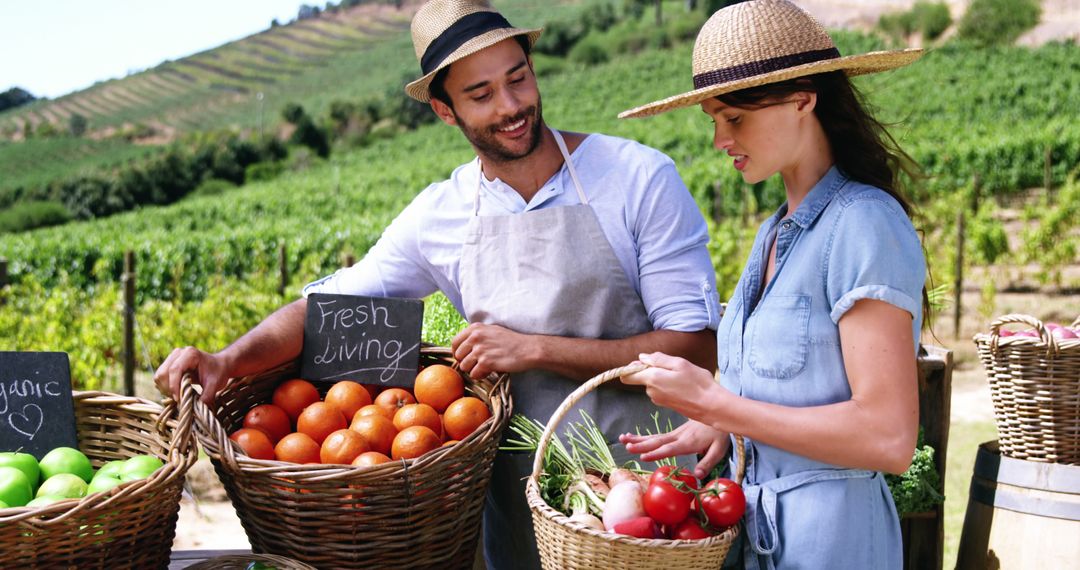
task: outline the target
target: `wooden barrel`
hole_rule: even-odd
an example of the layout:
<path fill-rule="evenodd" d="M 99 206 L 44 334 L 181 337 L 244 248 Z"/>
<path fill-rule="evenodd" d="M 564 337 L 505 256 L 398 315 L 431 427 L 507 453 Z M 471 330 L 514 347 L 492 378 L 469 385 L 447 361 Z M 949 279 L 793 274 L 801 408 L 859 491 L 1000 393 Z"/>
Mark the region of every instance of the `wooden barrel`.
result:
<path fill-rule="evenodd" d="M 1001 456 L 996 440 L 979 445 L 958 554 L 957 569 L 1028 569 L 1076 568 L 1080 562 L 1080 466 L 1020 460 Z"/>

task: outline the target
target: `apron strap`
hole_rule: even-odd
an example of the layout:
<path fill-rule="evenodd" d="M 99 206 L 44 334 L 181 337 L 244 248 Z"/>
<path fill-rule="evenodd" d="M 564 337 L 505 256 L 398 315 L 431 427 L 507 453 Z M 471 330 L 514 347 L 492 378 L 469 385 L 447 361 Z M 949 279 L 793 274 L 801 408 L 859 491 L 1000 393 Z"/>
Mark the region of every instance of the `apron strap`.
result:
<path fill-rule="evenodd" d="M 764 556 L 766 570 L 775 570 L 772 555 L 779 546 L 780 539 L 776 522 L 776 511 L 779 494 L 809 484 L 823 481 L 874 477 L 877 473 L 873 471 L 852 469 L 814 469 L 795 473 L 774 479 L 758 485 L 748 485 L 743 488 L 746 499 L 746 525 L 747 539 L 744 545 L 747 568 L 758 570 L 760 566 L 759 556 Z"/>
<path fill-rule="evenodd" d="M 560 132 L 549 127 L 550 130 L 554 137 L 579 197 L 581 203 L 585 205 L 589 204 L 578 177 L 565 142 Z M 482 187 L 483 175 L 482 163 L 479 156 L 476 158 L 478 166 L 478 174 L 476 191 L 474 195 L 474 206 L 473 217 L 478 216 L 480 205 L 480 191 Z"/>

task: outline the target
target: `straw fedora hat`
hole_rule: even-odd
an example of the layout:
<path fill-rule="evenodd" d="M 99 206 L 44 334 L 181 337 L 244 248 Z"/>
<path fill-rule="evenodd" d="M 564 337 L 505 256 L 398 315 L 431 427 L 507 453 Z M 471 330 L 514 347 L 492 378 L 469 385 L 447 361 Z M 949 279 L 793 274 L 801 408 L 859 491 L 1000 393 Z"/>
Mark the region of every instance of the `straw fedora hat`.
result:
<path fill-rule="evenodd" d="M 411 30 L 416 56 L 421 65 L 422 77 L 406 85 L 405 90 L 410 97 L 422 102 L 430 101 L 429 84 L 438 72 L 452 63 L 508 38 L 520 35 L 527 35 L 530 45 L 535 44 L 543 29 L 522 29 L 514 27 L 484 0 L 431 0 L 419 8 L 412 20 Z"/>
<path fill-rule="evenodd" d="M 643 117 L 694 104 L 715 96 L 747 88 L 830 71 L 843 70 L 850 76 L 894 69 L 914 62 L 922 53 L 921 49 L 873 52 L 843 57 L 824 28 L 810 16 L 787 0 L 752 0 L 723 8 L 712 15 L 699 32 L 693 51 L 692 65 L 694 90 L 621 112 L 619 118 Z"/>

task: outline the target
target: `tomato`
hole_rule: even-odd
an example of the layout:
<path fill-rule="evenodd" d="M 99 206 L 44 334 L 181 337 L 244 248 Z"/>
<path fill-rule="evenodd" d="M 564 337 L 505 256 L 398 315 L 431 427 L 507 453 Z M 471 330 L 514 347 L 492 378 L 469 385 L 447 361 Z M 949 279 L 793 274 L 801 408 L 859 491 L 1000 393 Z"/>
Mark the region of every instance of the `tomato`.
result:
<path fill-rule="evenodd" d="M 666 480 L 673 484 L 677 489 L 684 490 L 675 481 L 680 481 L 696 491 L 699 487 L 697 480 L 690 471 L 685 468 L 681 468 L 673 474 L 674 466 L 665 465 L 658 468 L 650 477 L 649 485 L 659 480 Z"/>
<path fill-rule="evenodd" d="M 746 505 L 745 496 L 740 486 L 731 480 L 723 478 L 717 478 L 707 483 L 697 497 L 697 510 L 704 514 L 708 525 L 715 528 L 722 528 L 734 525 L 742 518 Z"/>
<path fill-rule="evenodd" d="M 643 504 L 646 512 L 651 518 L 664 525 L 673 525 L 678 523 L 688 516 L 693 499 L 693 494 L 681 492 L 669 482 L 660 480 L 649 484 L 643 498 Z"/>
<path fill-rule="evenodd" d="M 671 538 L 678 540 L 698 540 L 708 538 L 712 535 L 704 529 L 703 529 L 695 516 L 689 516 L 685 519 L 676 525 L 672 530 Z"/>

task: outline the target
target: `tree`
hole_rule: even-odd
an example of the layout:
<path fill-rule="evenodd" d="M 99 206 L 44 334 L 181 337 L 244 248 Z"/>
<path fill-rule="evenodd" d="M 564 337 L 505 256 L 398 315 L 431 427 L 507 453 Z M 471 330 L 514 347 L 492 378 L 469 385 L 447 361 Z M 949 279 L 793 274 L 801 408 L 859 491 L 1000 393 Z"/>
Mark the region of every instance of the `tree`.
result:
<path fill-rule="evenodd" d="M 88 121 L 86 117 L 80 114 L 76 113 L 69 116 L 69 131 L 72 136 L 80 137 L 86 132 L 88 125 Z"/>
<path fill-rule="evenodd" d="M 33 101 L 37 99 L 32 94 L 21 88 L 17 87 L 13 87 L 0 94 L 0 111 L 17 107 Z"/>

